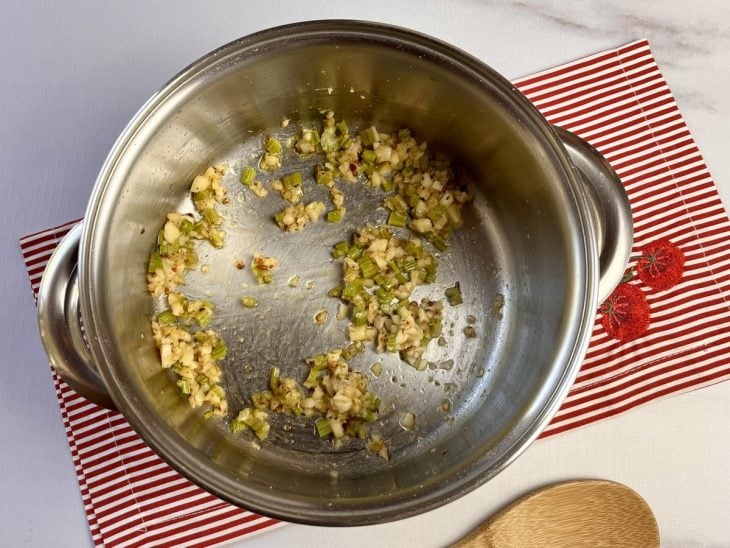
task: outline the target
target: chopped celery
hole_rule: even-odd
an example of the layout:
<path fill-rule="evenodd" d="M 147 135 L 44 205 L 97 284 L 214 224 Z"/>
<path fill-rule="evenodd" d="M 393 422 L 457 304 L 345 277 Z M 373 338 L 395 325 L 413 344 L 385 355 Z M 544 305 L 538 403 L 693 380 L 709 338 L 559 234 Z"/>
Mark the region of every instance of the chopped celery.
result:
<path fill-rule="evenodd" d="M 400 227 L 405 227 L 408 221 L 408 216 L 404 214 L 397 211 L 392 211 L 389 216 L 387 222 L 390 225 Z"/>
<path fill-rule="evenodd" d="M 463 303 L 463 301 L 460 289 L 460 285 L 458 280 L 455 285 L 446 289 L 444 293 L 448 301 L 451 306 L 455 306 Z"/>
<path fill-rule="evenodd" d="M 278 261 L 271 257 L 265 257 L 254 253 L 252 264 L 252 271 L 259 285 L 272 283 L 273 278 L 271 270 L 278 266 Z"/>
<path fill-rule="evenodd" d="M 366 408 L 376 412 L 379 408 L 381 402 L 377 395 L 371 392 L 365 392 L 365 402 Z"/>
<path fill-rule="evenodd" d="M 302 128 L 300 136 L 295 139 L 294 148 L 300 153 L 306 155 L 312 154 L 318 152 L 322 152 L 319 146 L 320 140 L 319 132 L 315 129 Z"/>
<path fill-rule="evenodd" d="M 360 418 L 361 418 L 367 422 L 372 422 L 375 418 L 375 416 L 373 412 L 368 409 L 363 409 L 360 414 Z"/>
<path fill-rule="evenodd" d="M 180 225 L 180 231 L 184 234 L 188 234 L 192 231 L 193 227 L 193 222 L 187 219 L 183 219 Z"/>
<path fill-rule="evenodd" d="M 332 434 L 332 428 L 329 420 L 323 417 L 315 421 L 315 426 L 318 434 L 322 439 Z"/>
<path fill-rule="evenodd" d="M 374 293 L 377 299 L 380 304 L 386 304 L 390 303 L 393 299 L 393 293 L 384 289 L 383 287 L 379 287 Z"/>
<path fill-rule="evenodd" d="M 320 136 L 320 146 L 324 152 L 333 152 L 337 151 L 340 147 L 340 142 L 336 134 L 335 128 L 331 127 L 326 127 L 322 132 Z"/>
<path fill-rule="evenodd" d="M 199 374 L 195 379 L 199 384 L 204 385 L 202 384 L 206 384 L 210 381 L 209 380 L 207 376 L 203 374 Z"/>
<path fill-rule="evenodd" d="M 282 146 L 280 142 L 274 138 L 270 137 L 265 141 L 265 149 L 267 153 L 274 155 L 280 154 L 282 150 Z"/>
<path fill-rule="evenodd" d="M 386 351 L 391 352 L 396 352 L 397 350 L 396 340 L 395 335 L 392 334 L 387 336 L 386 341 Z"/>
<path fill-rule="evenodd" d="M 209 309 L 203 309 L 194 313 L 193 317 L 199 325 L 201 327 L 206 327 L 209 323 L 212 318 L 212 311 Z"/>
<path fill-rule="evenodd" d="M 345 302 L 350 301 L 359 294 L 363 291 L 363 283 L 361 279 L 356 279 L 351 282 L 346 283 L 343 288 L 341 297 Z"/>
<path fill-rule="evenodd" d="M 429 324 L 429 329 L 430 337 L 435 338 L 440 336 L 442 331 L 442 323 L 441 319 L 437 318 L 433 318 Z"/>
<path fill-rule="evenodd" d="M 327 357 L 323 354 L 318 354 L 312 358 L 311 363 L 312 367 L 321 370 L 325 368 L 327 363 Z"/>
<path fill-rule="evenodd" d="M 401 213 L 405 215 L 408 211 L 408 205 L 400 195 L 394 195 L 387 198 L 384 202 L 386 208 L 392 211 Z"/>
<path fill-rule="evenodd" d="M 379 303 L 380 305 L 380 309 L 383 313 L 387 315 L 391 314 L 395 311 L 397 307 L 397 303 L 391 303 L 393 302 L 389 303 Z"/>
<path fill-rule="evenodd" d="M 223 238 L 223 232 L 212 232 L 209 236 L 209 240 L 212 246 L 219 249 L 222 248 L 224 243 Z"/>
<path fill-rule="evenodd" d="M 204 219 L 209 223 L 213 225 L 221 224 L 222 220 L 218 212 L 213 208 L 209 208 L 202 211 L 201 213 Z"/>
<path fill-rule="evenodd" d="M 403 270 L 407 272 L 409 272 L 413 270 L 417 267 L 417 260 L 413 258 L 406 260 L 403 264 Z"/>
<path fill-rule="evenodd" d="M 349 422 L 346 431 L 347 435 L 361 439 L 365 439 L 367 432 L 363 424 L 359 421 L 353 421 Z"/>
<path fill-rule="evenodd" d="M 300 172 L 294 172 L 282 178 L 282 182 L 284 189 L 289 190 L 295 187 L 299 187 L 302 182 L 302 176 Z"/>
<path fill-rule="evenodd" d="M 254 181 L 256 172 L 255 169 L 249 166 L 247 166 L 242 169 L 240 180 L 241 183 L 249 187 Z"/>
<path fill-rule="evenodd" d="M 357 261 L 361 271 L 363 277 L 368 278 L 372 278 L 377 274 L 378 270 L 377 266 L 369 256 L 361 256 Z"/>
<path fill-rule="evenodd" d="M 157 315 L 157 321 L 162 325 L 169 325 L 173 323 L 177 320 L 177 317 L 173 314 L 171 310 L 166 310 Z"/>
<path fill-rule="evenodd" d="M 343 136 L 347 136 L 349 133 L 349 129 L 347 124 L 345 120 L 341 120 L 335 124 L 335 127 L 342 137 Z"/>
<path fill-rule="evenodd" d="M 357 326 L 361 326 L 367 324 L 367 313 L 364 307 L 354 307 L 352 313 L 351 318 L 353 325 Z"/>
<path fill-rule="evenodd" d="M 315 169 L 315 180 L 320 184 L 327 186 L 331 186 L 334 182 L 334 175 L 333 171 L 327 169 L 322 166 L 317 166 Z"/>
<path fill-rule="evenodd" d="M 163 268 L 163 264 L 161 256 L 158 252 L 153 252 L 150 257 L 148 268 L 148 272 L 151 273 Z"/>
<path fill-rule="evenodd" d="M 270 371 L 269 383 L 270 389 L 271 387 L 272 392 L 277 393 L 279 389 L 280 381 L 280 367 L 272 367 Z"/>
<path fill-rule="evenodd" d="M 401 358 L 418 369 L 427 363 L 422 356 L 429 341 L 442 335 L 442 302 L 429 300 L 409 301 L 418 285 L 435 281 L 437 262 L 422 244 L 424 239 L 443 252 L 451 232 L 462 224 L 461 208 L 471 197 L 454 182 L 455 174 L 446 160 L 433 156 L 425 143 L 418 143 L 407 129 L 381 135 L 375 127 L 366 128 L 355 137 L 345 121 L 337 121 L 332 112 L 325 112 L 321 130 L 304 129 L 288 143 L 266 135 L 258 166 L 241 166 L 240 182 L 261 197 L 267 192 L 256 178 L 259 170 L 273 171 L 282 167 L 283 148 L 291 146 L 301 155 L 323 154 L 312 173 L 317 182 L 328 187 L 332 210 L 325 215 L 330 223 L 343 222 L 345 213 L 343 192 L 334 186 L 337 179 L 353 181 L 361 175 L 375 191 L 382 189 L 389 227 L 408 228 L 419 233 L 409 238 L 396 238 L 386 226 L 358 229 L 351 240 L 339 242 L 332 248 L 332 258 L 344 258 L 342 281 L 326 293 L 331 297 L 340 298 L 338 319 L 350 318 L 348 333 L 352 343 L 306 360 L 310 367 L 303 388 L 292 379 L 284 379 L 277 367 L 270 370 L 269 389 L 251 396 L 252 406 L 244 409 L 229 423 L 233 432 L 249 428 L 262 440 L 269 434 L 269 424 L 265 410 L 321 417 L 315 424 L 318 435 L 338 440 L 345 436 L 368 438 L 365 424 L 377 418 L 379 400 L 367 391 L 367 379 L 349 368 L 347 361 L 372 343 L 378 351 L 398 352 Z M 221 168 L 215 165 L 194 181 L 191 191 L 195 209 L 202 219 L 195 222 L 190 214 L 171 213 L 147 265 L 150 293 L 169 296 L 178 282 L 169 280 L 180 264 L 189 270 L 198 263 L 195 240 L 206 239 L 215 247 L 222 247 L 225 234 L 219 227 L 224 221 L 215 204 L 231 202 L 222 195 Z M 180 391 L 190 395 L 190 406 L 207 405 L 203 418 L 228 414 L 218 361 L 226 357 L 226 347 L 216 333 L 203 329 L 190 333 L 190 345 L 213 347 L 207 354 L 196 349 L 192 364 L 187 357 L 183 366 L 177 347 L 162 364 L 177 371 Z M 155 330 L 175 335 L 176 322 L 198 321 L 203 327 L 212 319 L 212 306 L 189 301 L 181 308 L 176 296 L 170 306 L 179 316 L 160 314 Z M 283 176 L 271 186 L 295 205 L 301 195 L 302 173 L 297 171 Z M 285 231 L 301 230 L 298 212 L 289 208 L 273 217 Z M 252 265 L 252 271 L 259 283 L 271 283 L 276 260 Z M 387 459 L 387 450 L 380 436 L 373 433 L 367 447 Z M 356 393 L 343 392 L 331 383 L 344 378 Z M 448 303 L 461 302 L 461 293 L 447 292 Z M 242 297 L 242 305 L 253 308 L 259 303 L 252 297 Z M 325 310 L 315 313 L 315 322 L 321 313 L 324 322 Z M 307 211 L 311 221 L 317 220 Z"/>
<path fill-rule="evenodd" d="M 331 210 L 327 213 L 327 221 L 331 223 L 338 223 L 342 221 L 344 216 L 344 208 L 339 208 Z"/>
<path fill-rule="evenodd" d="M 191 387 L 189 381 L 188 381 L 184 379 L 179 379 L 176 383 L 182 394 L 189 395 L 191 392 Z"/>
<path fill-rule="evenodd" d="M 227 347 L 223 341 L 220 341 L 213 349 L 211 353 L 211 357 L 215 359 L 224 359 L 227 354 Z"/>
<path fill-rule="evenodd" d="M 335 258 L 340 258 L 347 254 L 349 247 L 348 243 L 345 241 L 340 241 L 333 246 L 332 256 Z"/>
<path fill-rule="evenodd" d="M 430 219 L 435 222 L 445 214 L 445 208 L 441 206 L 436 206 L 431 208 L 427 211 L 426 216 Z"/>
<path fill-rule="evenodd" d="M 434 246 L 434 247 L 440 251 L 445 251 L 448 247 L 447 243 L 441 238 L 436 236 L 434 236 L 429 239 Z"/>
<path fill-rule="evenodd" d="M 417 193 L 414 193 L 409 196 L 408 203 L 409 207 L 413 208 L 417 207 L 420 201 L 420 199 Z"/>
<path fill-rule="evenodd" d="M 361 132 L 361 140 L 363 145 L 370 146 L 379 141 L 380 141 L 379 134 L 375 127 L 371 127 Z"/>
<path fill-rule="evenodd" d="M 424 267 L 425 273 L 426 274 L 424 279 L 425 283 L 434 283 L 436 278 L 436 266 L 432 264 L 431 264 Z"/>
<path fill-rule="evenodd" d="M 376 155 L 374 151 L 369 149 L 365 149 L 362 153 L 362 160 L 368 163 L 374 163 L 376 159 Z"/>
<path fill-rule="evenodd" d="M 304 382 L 304 385 L 308 387 L 312 387 L 316 385 L 318 376 L 326 367 L 326 359 L 324 355 L 320 354 L 309 360 L 310 370 L 307 378 Z"/>
<path fill-rule="evenodd" d="M 364 346 L 362 342 L 359 341 L 352 343 L 345 348 L 342 353 L 342 359 L 349 360 L 364 350 Z"/>
<path fill-rule="evenodd" d="M 387 279 L 384 275 L 379 273 L 375 277 L 374 275 L 373 281 L 378 285 L 383 286 Z"/>
<path fill-rule="evenodd" d="M 422 248 L 419 244 L 420 240 L 409 239 L 403 244 L 403 248 L 407 254 L 415 256 L 422 252 Z"/>
<path fill-rule="evenodd" d="M 196 192 L 193 193 L 193 200 L 196 202 L 207 200 L 213 198 L 213 192 L 211 188 Z"/>
<path fill-rule="evenodd" d="M 362 255 L 363 254 L 363 250 L 360 246 L 356 245 L 353 244 L 348 250 L 346 254 L 350 259 L 355 260 L 359 259 Z"/>
<path fill-rule="evenodd" d="M 284 219 L 286 215 L 287 214 L 285 210 L 282 210 L 274 215 L 275 220 L 277 224 L 280 228 L 284 228 L 285 226 Z"/>
<path fill-rule="evenodd" d="M 322 370 L 322 369 L 311 368 L 308 375 L 303 384 L 306 387 L 314 387 L 317 383 L 317 379 Z"/>

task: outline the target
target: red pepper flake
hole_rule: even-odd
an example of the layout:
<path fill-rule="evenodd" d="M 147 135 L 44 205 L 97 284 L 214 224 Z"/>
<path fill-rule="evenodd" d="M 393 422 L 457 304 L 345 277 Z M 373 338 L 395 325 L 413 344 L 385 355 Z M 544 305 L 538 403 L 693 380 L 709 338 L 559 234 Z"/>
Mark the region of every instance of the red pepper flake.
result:
<path fill-rule="evenodd" d="M 627 342 L 635 339 L 645 334 L 650 324 L 649 312 L 649 306 L 643 291 L 634 284 L 620 283 L 599 309 L 602 315 L 601 323 L 609 336 L 622 342 Z"/>

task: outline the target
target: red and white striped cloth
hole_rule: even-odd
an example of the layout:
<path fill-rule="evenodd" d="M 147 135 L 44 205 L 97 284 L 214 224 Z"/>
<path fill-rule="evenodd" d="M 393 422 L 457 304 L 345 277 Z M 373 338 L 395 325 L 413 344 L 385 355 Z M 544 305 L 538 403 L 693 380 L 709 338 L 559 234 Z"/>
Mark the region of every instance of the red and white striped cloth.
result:
<path fill-rule="evenodd" d="M 646 293 L 651 310 L 651 325 L 645 336 L 626 344 L 608 338 L 597 320 L 586 359 L 571 392 L 543 436 L 553 435 L 617 414 L 649 401 L 730 379 L 730 221 L 708 171 L 646 42 L 642 40 L 519 80 L 516 84 L 550 121 L 580 135 L 600 150 L 618 172 L 629 194 L 635 223 L 634 251 L 657 238 L 667 238 L 685 251 L 685 276 L 679 284 L 666 292 Z M 280 523 L 234 507 L 193 485 L 170 468 L 140 440 L 121 415 L 100 408 L 78 396 L 54 373 L 53 377 L 94 544 L 101 546 L 211 546 L 244 537 Z M 21 238 L 20 242 L 34 294 L 51 251 L 75 222 Z"/>
<path fill-rule="evenodd" d="M 117 547 L 210 547 L 252 534 L 280 523 L 276 520 L 258 515 L 236 507 L 206 492 L 185 479 L 157 456 L 134 431 L 121 414 L 101 408 L 75 393 L 53 370 L 52 375 L 94 546 Z M 23 237 L 20 241 L 34 296 L 36 296 L 44 268 L 57 244 L 79 220 Z"/>
<path fill-rule="evenodd" d="M 652 319 L 647 335 L 625 344 L 609 338 L 597 320 L 593 332 L 589 349 L 574 386 L 543 436 L 548 436 L 612 416 L 649 401 L 730 379 L 730 220 L 705 163 L 656 64 L 646 39 L 595 55 L 516 81 L 516 85 L 551 122 L 579 135 L 599 150 L 620 176 L 630 200 L 634 224 L 633 257 L 645 245 L 663 237 L 682 249 L 686 257 L 683 281 L 668 291 L 646 293 Z"/>

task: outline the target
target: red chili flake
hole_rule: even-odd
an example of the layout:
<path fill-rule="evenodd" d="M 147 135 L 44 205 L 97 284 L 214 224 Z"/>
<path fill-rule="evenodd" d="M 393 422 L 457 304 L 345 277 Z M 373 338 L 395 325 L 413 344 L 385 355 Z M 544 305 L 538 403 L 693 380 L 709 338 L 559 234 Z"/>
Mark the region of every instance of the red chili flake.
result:
<path fill-rule="evenodd" d="M 641 256 L 636 263 L 637 274 L 643 283 L 655 290 L 666 290 L 676 285 L 683 278 L 685 257 L 683 251 L 666 239 L 661 239 L 644 246 Z"/>
<path fill-rule="evenodd" d="M 599 309 L 602 314 L 601 323 L 609 336 L 622 342 L 627 342 L 635 339 L 646 333 L 650 323 L 648 303 L 644 294 L 640 288 L 633 284 L 621 283 L 617 287 Z"/>

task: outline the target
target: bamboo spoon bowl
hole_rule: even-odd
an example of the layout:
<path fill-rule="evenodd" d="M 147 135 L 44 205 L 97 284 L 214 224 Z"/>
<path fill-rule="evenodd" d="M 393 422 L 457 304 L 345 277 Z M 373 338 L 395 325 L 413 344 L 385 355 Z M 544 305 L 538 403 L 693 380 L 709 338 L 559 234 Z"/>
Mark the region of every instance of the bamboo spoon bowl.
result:
<path fill-rule="evenodd" d="M 510 548 L 515 547 L 548 548 L 574 547 L 649 548 L 659 547 L 659 531 L 654 515 L 645 500 L 637 493 L 625 485 L 605 480 L 583 480 L 560 483 L 536 490 L 509 505 L 454 545 L 454 548 Z"/>

